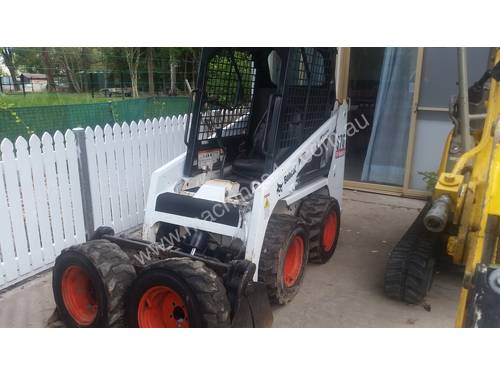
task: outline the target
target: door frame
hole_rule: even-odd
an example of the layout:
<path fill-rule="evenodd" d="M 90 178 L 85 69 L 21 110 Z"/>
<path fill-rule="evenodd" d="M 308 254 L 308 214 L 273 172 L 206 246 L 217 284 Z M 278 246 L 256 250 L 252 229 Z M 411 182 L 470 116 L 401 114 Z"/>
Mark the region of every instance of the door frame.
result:
<path fill-rule="evenodd" d="M 344 180 L 344 188 L 351 189 L 393 195 L 417 198 L 425 198 L 430 196 L 430 192 L 426 192 L 410 188 L 411 174 L 413 164 L 416 135 L 417 113 L 420 108 L 418 105 L 420 93 L 424 52 L 424 47 L 418 47 L 416 61 L 415 81 L 411 109 L 410 124 L 405 165 L 405 170 L 403 182 L 403 186 L 397 186 L 348 180 Z M 337 63 L 338 68 L 337 73 L 337 89 L 339 101 L 349 100 L 348 96 L 350 56 L 350 48 L 340 48 L 339 51 Z"/>

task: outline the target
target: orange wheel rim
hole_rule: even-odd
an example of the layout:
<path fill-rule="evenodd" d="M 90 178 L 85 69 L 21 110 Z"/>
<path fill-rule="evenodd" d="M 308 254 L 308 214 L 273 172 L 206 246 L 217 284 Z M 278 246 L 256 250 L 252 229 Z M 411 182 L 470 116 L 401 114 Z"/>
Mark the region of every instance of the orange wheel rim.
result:
<path fill-rule="evenodd" d="M 64 304 L 68 312 L 77 323 L 82 326 L 89 325 L 94 321 L 97 315 L 98 307 L 95 290 L 94 286 L 87 272 L 83 268 L 73 265 L 65 269 L 62 277 L 61 290 Z"/>
<path fill-rule="evenodd" d="M 285 257 L 283 275 L 284 283 L 287 288 L 293 286 L 296 282 L 300 275 L 302 267 L 304 254 L 304 241 L 301 236 L 297 235 L 292 240 L 289 246 Z"/>
<path fill-rule="evenodd" d="M 331 212 L 327 217 L 324 224 L 323 230 L 323 234 L 322 243 L 324 248 L 327 253 L 333 250 L 333 247 L 337 233 L 337 216 L 335 212 Z"/>
<path fill-rule="evenodd" d="M 142 328 L 189 328 L 189 318 L 185 302 L 181 296 L 172 289 L 166 286 L 154 286 L 146 291 L 141 298 L 138 307 L 138 325 Z"/>

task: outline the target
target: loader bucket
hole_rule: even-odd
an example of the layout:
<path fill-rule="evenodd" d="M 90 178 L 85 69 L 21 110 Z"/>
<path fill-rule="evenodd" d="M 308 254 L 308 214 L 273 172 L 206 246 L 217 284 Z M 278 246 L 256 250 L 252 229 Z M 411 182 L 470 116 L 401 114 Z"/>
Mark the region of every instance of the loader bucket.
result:
<path fill-rule="evenodd" d="M 246 288 L 245 292 L 240 298 L 239 305 L 234 313 L 232 323 L 232 328 L 267 328 L 272 326 L 273 320 L 273 315 L 266 287 L 262 282 L 251 282 Z"/>

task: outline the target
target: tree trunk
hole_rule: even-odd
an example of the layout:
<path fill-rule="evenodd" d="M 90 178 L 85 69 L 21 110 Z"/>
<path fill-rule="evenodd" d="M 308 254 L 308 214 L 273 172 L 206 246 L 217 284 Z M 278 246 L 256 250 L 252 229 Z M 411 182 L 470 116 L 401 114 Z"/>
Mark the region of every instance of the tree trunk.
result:
<path fill-rule="evenodd" d="M 170 66 L 170 90 L 169 95 L 174 96 L 178 95 L 177 94 L 176 73 L 177 64 L 175 63 L 171 63 Z"/>
<path fill-rule="evenodd" d="M 44 67 L 46 72 L 47 78 L 47 92 L 51 92 L 55 91 L 55 86 L 53 74 L 53 70 L 52 63 L 51 63 L 47 47 L 43 47 L 42 50 L 42 59 Z"/>
<path fill-rule="evenodd" d="M 81 88 L 80 83 L 78 77 L 76 77 L 72 69 L 67 56 L 66 53 L 63 53 L 63 60 L 65 69 L 69 80 L 73 88 L 74 92 L 79 93 L 81 92 Z"/>
<path fill-rule="evenodd" d="M 147 48 L 147 63 L 148 75 L 149 93 L 150 97 L 155 95 L 155 91 L 154 70 L 154 48 L 149 47 L 151 48 Z"/>
<path fill-rule="evenodd" d="M 124 50 L 129 70 L 131 81 L 132 97 L 139 97 L 138 88 L 138 84 L 137 80 L 138 76 L 138 69 L 140 58 L 140 48 L 125 48 Z"/>
<path fill-rule="evenodd" d="M 8 69 L 11 76 L 12 81 L 14 88 L 14 90 L 18 90 L 19 86 L 17 78 L 17 70 L 13 62 L 12 55 L 12 49 L 7 47 L 8 48 L 2 48 L 2 55 L 4 62 Z"/>

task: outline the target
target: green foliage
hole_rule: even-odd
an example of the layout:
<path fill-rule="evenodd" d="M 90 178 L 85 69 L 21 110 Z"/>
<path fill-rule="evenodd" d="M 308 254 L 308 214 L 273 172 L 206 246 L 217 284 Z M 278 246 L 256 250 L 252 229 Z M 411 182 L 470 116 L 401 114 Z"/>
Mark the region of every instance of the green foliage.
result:
<path fill-rule="evenodd" d="M 23 107 L 40 106 L 55 105 L 78 104 L 87 104 L 103 102 L 108 102 L 118 100 L 123 100 L 119 97 L 108 98 L 96 93 L 93 99 L 90 93 L 30 93 L 25 96 L 20 94 L 8 95 L 4 95 L 2 98 L 3 102 L 13 107 Z"/>
<path fill-rule="evenodd" d="M 8 117 L 11 117 L 15 124 L 22 124 L 22 121 L 15 109 L 15 104 L 11 103 L 6 100 L 6 95 L 1 94 L 0 99 L 0 112 L 6 113 Z M 30 127 L 25 125 L 25 130 L 27 134 L 32 134 L 32 131 Z"/>
<path fill-rule="evenodd" d="M 428 171 L 426 172 L 418 172 L 418 174 L 422 176 L 422 178 L 426 184 L 426 187 L 428 191 L 432 191 L 437 183 L 438 177 L 437 173 L 432 171 Z"/>
<path fill-rule="evenodd" d="M 247 54 L 243 52 L 234 52 L 234 59 L 235 65 L 229 55 L 217 55 L 210 60 L 208 68 L 207 85 L 207 93 L 209 101 L 213 100 L 214 104 L 229 108 L 235 107 L 244 103 L 248 103 L 251 99 L 252 80 L 251 79 L 251 60 Z M 240 81 L 238 77 L 242 77 Z"/>

